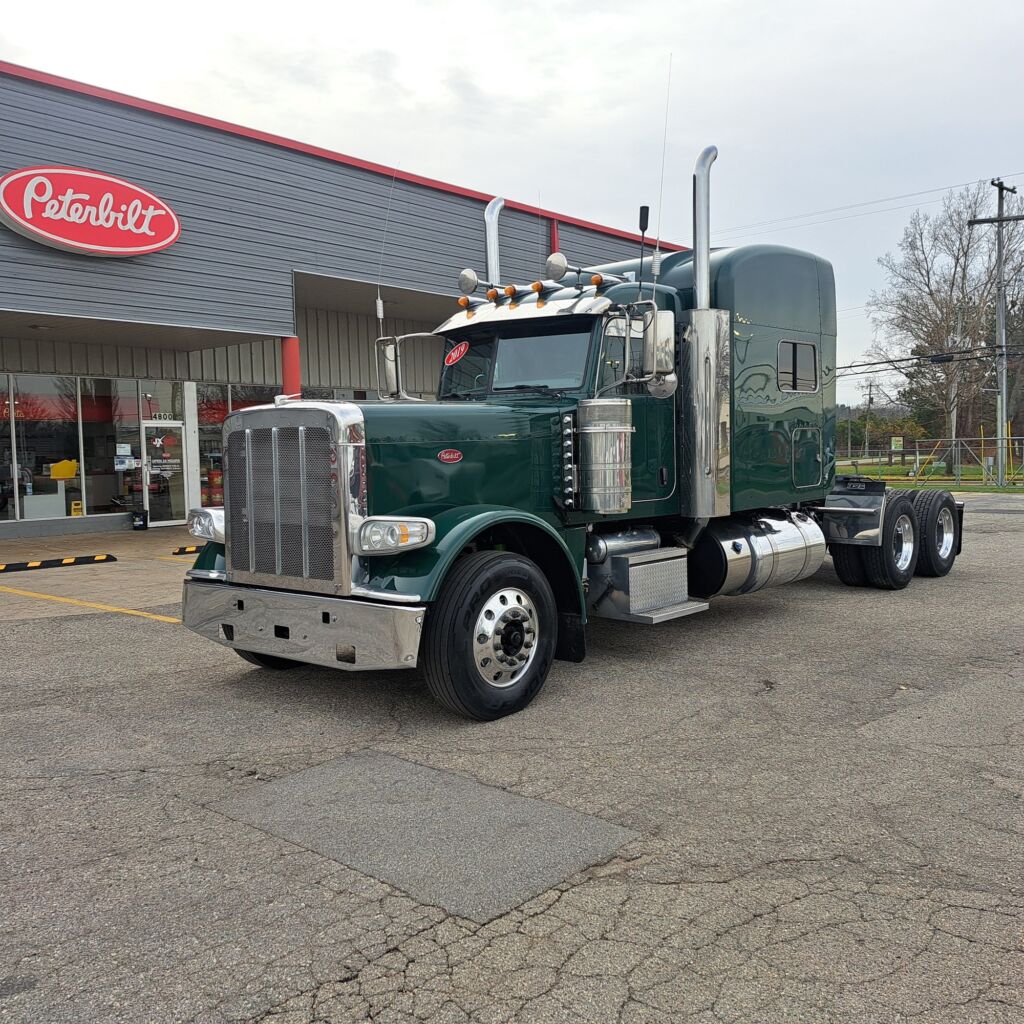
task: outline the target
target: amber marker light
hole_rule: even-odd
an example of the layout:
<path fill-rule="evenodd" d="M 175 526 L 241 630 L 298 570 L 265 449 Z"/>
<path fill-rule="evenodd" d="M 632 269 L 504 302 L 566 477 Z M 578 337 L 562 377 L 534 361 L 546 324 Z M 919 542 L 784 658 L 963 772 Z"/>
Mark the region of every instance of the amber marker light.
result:
<path fill-rule="evenodd" d="M 539 280 L 533 282 L 530 286 L 530 288 L 533 292 L 538 293 L 542 292 L 543 288 L 543 283 Z"/>
<path fill-rule="evenodd" d="M 486 293 L 487 298 L 492 301 L 496 301 L 499 295 L 499 292 L 497 288 L 491 287 Z"/>
<path fill-rule="evenodd" d="M 470 304 L 470 300 L 466 295 L 460 297 L 457 301 L 458 305 L 464 309 L 468 308 Z"/>
<path fill-rule="evenodd" d="M 591 278 L 591 284 L 599 288 L 603 283 L 604 280 L 602 274 L 594 274 Z"/>
<path fill-rule="evenodd" d="M 504 287 L 504 294 L 510 298 L 516 296 L 517 289 L 515 285 L 509 285 Z"/>

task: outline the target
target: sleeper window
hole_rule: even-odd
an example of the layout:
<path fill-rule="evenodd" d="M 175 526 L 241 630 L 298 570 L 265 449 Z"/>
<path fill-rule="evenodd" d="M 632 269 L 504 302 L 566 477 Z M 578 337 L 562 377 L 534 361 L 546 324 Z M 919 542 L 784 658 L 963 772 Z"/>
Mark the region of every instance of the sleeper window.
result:
<path fill-rule="evenodd" d="M 817 362 L 815 344 L 784 341 L 779 343 L 778 352 L 778 375 L 780 391 L 815 391 L 818 385 Z"/>

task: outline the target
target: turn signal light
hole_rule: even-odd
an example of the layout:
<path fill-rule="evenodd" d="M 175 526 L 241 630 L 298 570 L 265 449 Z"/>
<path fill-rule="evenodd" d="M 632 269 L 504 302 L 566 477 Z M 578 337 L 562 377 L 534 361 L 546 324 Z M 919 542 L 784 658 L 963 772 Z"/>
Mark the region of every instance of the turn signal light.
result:
<path fill-rule="evenodd" d="M 599 288 L 603 283 L 604 279 L 601 274 L 594 274 L 591 278 L 591 284 Z"/>
<path fill-rule="evenodd" d="M 499 295 L 499 290 L 493 287 L 488 289 L 486 293 L 486 297 L 491 301 L 496 301 Z"/>

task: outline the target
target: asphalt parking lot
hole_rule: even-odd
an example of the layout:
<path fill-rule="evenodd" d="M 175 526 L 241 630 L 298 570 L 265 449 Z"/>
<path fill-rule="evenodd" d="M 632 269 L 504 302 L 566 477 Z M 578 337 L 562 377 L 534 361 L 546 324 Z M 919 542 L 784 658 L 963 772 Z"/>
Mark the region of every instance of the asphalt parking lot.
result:
<path fill-rule="evenodd" d="M 525 713 L 485 726 L 452 718 L 433 704 L 414 673 L 263 672 L 186 632 L 175 620 L 183 560 L 169 553 L 186 538 L 175 530 L 60 543 L 67 555 L 111 549 L 118 563 L 0 575 L 0 1020 L 41 1024 L 101 1022 L 557 1022 L 992 1022 L 1024 1021 L 1024 690 L 1024 497 L 969 495 L 965 551 L 948 580 L 917 579 L 904 594 L 846 589 L 829 564 L 807 583 L 714 603 L 711 612 L 651 629 L 597 621 L 588 630 L 589 659 L 580 666 L 557 663 L 544 694 Z M 571 868 L 537 867 L 540 889 L 518 903 L 537 836 Z M 455 792 L 443 817 L 409 829 L 407 801 Z M 467 885 L 482 896 L 457 907 Z"/>

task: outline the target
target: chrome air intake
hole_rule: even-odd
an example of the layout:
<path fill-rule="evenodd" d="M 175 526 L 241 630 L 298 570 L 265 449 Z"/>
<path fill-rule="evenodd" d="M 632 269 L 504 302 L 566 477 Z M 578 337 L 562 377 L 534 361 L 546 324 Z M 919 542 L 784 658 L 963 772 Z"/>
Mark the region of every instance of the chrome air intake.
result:
<path fill-rule="evenodd" d="M 751 593 L 763 588 L 798 581 L 815 573 L 822 563 L 826 552 L 825 537 L 815 521 L 803 513 L 786 514 L 780 511 L 753 514 L 748 518 L 736 517 L 712 520 L 702 534 L 689 558 L 689 587 L 691 595 L 703 598 Z"/>
<path fill-rule="evenodd" d="M 617 514 L 629 511 L 631 504 L 631 437 L 634 429 L 631 422 L 632 403 L 627 399 L 598 398 L 581 400 L 578 405 L 577 418 L 579 442 L 579 481 L 580 505 L 583 510 L 603 514 Z"/>
<path fill-rule="evenodd" d="M 362 413 L 357 406 L 346 403 L 287 402 L 280 405 L 256 407 L 231 414 L 224 423 L 226 567 L 228 581 L 341 595 L 352 593 L 352 559 L 349 533 L 366 513 L 365 453 Z"/>

